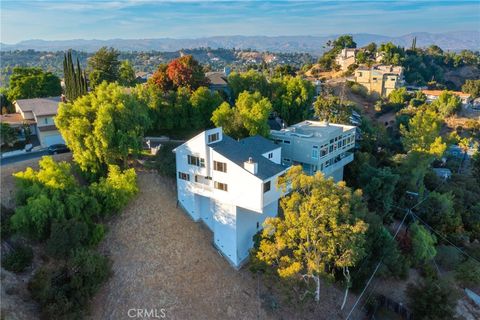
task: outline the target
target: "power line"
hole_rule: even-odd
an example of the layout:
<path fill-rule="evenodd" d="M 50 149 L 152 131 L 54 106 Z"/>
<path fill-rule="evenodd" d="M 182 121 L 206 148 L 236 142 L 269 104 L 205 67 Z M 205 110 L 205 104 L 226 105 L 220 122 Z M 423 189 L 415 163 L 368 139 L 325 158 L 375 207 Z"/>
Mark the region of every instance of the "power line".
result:
<path fill-rule="evenodd" d="M 450 241 L 444 236 L 440 233 L 438 232 L 432 227 L 417 215 L 411 211 L 411 215 L 420 221 L 432 231 L 435 233 L 452 246 L 460 252 L 469 258 L 473 259 L 474 260 L 478 263 L 480 264 L 480 261 L 477 259 L 473 257 L 461 249 Z"/>
<path fill-rule="evenodd" d="M 372 274 L 366 284 L 366 285 L 347 316 L 347 320 L 349 319 L 352 313 L 365 293 L 367 289 L 374 277 L 383 261 L 385 254 L 383 254 L 383 255 L 379 262 L 376 266 Z M 405 220 L 409 213 L 410 209 L 408 209 L 403 218 L 397 229 L 393 239 L 395 239 L 399 232 Z"/>

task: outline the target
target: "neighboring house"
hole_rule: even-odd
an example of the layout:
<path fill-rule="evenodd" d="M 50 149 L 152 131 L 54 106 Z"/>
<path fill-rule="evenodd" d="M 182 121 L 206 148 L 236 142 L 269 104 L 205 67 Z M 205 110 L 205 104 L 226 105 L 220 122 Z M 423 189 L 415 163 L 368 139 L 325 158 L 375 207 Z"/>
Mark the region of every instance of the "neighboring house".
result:
<path fill-rule="evenodd" d="M 57 113 L 58 105 L 61 101 L 61 97 L 52 97 L 48 98 L 20 99 L 13 102 L 16 112 L 21 116 L 16 116 L 31 124 L 31 133 L 37 135 L 41 146 L 46 147 L 55 144 L 64 143 L 64 140 L 56 127 L 53 118 Z"/>
<path fill-rule="evenodd" d="M 386 97 L 394 90 L 400 87 L 404 84 L 403 77 L 403 67 L 386 65 L 378 65 L 370 67 L 360 66 L 355 72 L 354 81 L 366 87 L 370 93 L 375 92 L 381 96 Z"/>
<path fill-rule="evenodd" d="M 472 105 L 472 98 L 470 94 L 461 92 L 459 91 L 447 91 L 457 96 L 461 99 L 463 108 L 466 108 Z M 440 95 L 445 91 L 443 90 L 421 90 L 426 96 L 428 102 L 430 103 L 438 99 Z"/>
<path fill-rule="evenodd" d="M 147 82 L 147 80 L 153 75 L 151 74 L 146 72 L 140 71 L 135 73 L 135 81 L 138 83 L 143 83 Z"/>
<path fill-rule="evenodd" d="M 335 62 L 340 66 L 342 71 L 346 71 L 350 65 L 354 64 L 356 61 L 356 55 L 359 50 L 360 49 L 352 48 L 344 48 L 336 57 Z"/>
<path fill-rule="evenodd" d="M 469 158 L 473 156 L 478 149 L 475 145 L 471 144 L 466 152 L 459 145 L 453 144 L 447 148 L 446 154 L 449 156 L 454 157 L 459 159 L 463 159 L 464 157 Z"/>
<path fill-rule="evenodd" d="M 331 124 L 324 122 L 307 120 L 281 130 L 271 130 L 271 137 L 275 142 L 282 147 L 282 164 L 289 166 L 290 165 L 300 164 L 306 173 L 313 174 L 317 171 L 322 171 L 326 176 L 333 177 L 334 181 L 339 181 L 343 179 L 343 167 L 347 164 L 353 161 L 353 149 L 355 146 L 356 127 L 347 125 Z"/>
<path fill-rule="evenodd" d="M 12 113 L 8 114 L 0 115 L 0 123 L 6 123 L 17 132 L 17 139 L 22 141 L 26 140 L 25 131 L 27 125 L 31 134 L 36 134 L 36 122 L 33 120 L 25 120 L 20 113 Z"/>
<path fill-rule="evenodd" d="M 222 92 L 229 98 L 231 97 L 231 91 L 229 86 L 228 85 L 228 77 L 230 72 L 230 68 L 224 68 L 224 72 L 209 72 L 205 73 L 205 77 L 206 77 L 209 83 L 208 86 L 211 91 L 215 91 Z"/>
<path fill-rule="evenodd" d="M 277 179 L 288 169 L 281 164 L 282 153 L 281 147 L 262 137 L 258 136 L 251 137 L 237 141 L 225 135 L 220 127 L 204 131 L 175 149 L 176 161 L 178 202 L 196 222 L 202 220 L 213 233 L 215 246 L 233 266 L 238 267 L 249 257 L 249 251 L 253 246 L 253 237 L 262 227 L 264 220 L 268 217 L 276 217 L 278 210 L 278 201 L 282 193 L 277 187 Z"/>

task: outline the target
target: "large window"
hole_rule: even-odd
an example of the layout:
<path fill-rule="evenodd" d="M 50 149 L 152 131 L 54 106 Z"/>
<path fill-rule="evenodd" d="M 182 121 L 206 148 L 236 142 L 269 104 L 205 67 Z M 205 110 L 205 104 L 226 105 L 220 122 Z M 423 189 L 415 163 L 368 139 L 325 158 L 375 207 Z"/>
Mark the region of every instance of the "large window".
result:
<path fill-rule="evenodd" d="M 190 181 L 190 177 L 189 174 L 181 172 L 178 172 L 178 175 L 179 179 L 186 180 L 186 181 Z"/>
<path fill-rule="evenodd" d="M 201 167 L 205 167 L 205 159 L 203 158 L 198 157 L 194 156 L 188 155 L 188 164 L 197 166 Z"/>
<path fill-rule="evenodd" d="M 208 135 L 208 143 L 211 143 L 219 140 L 219 134 L 218 132 L 213 134 Z"/>
<path fill-rule="evenodd" d="M 227 172 L 227 164 L 222 162 L 214 161 L 214 170 L 223 172 Z"/>
<path fill-rule="evenodd" d="M 311 155 L 312 159 L 318 159 L 319 157 L 319 153 L 318 146 L 314 146 L 312 147 L 312 151 Z"/>
<path fill-rule="evenodd" d="M 265 193 L 269 191 L 270 191 L 271 187 L 271 181 L 268 181 L 264 183 L 263 186 L 263 192 Z"/>
<path fill-rule="evenodd" d="M 214 184 L 215 189 L 226 191 L 228 191 L 228 185 L 224 183 L 222 183 L 215 181 Z"/>

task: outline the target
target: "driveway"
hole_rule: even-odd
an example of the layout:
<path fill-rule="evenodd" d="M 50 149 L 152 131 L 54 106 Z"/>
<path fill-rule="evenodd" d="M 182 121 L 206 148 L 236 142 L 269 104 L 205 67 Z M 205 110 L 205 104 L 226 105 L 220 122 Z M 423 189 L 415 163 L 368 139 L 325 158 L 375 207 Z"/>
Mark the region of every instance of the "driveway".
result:
<path fill-rule="evenodd" d="M 1 158 L 1 164 L 2 166 L 19 162 L 33 159 L 42 157 L 43 156 L 48 155 L 48 151 L 46 150 L 42 150 L 38 151 L 34 151 L 15 156 L 5 158 Z"/>

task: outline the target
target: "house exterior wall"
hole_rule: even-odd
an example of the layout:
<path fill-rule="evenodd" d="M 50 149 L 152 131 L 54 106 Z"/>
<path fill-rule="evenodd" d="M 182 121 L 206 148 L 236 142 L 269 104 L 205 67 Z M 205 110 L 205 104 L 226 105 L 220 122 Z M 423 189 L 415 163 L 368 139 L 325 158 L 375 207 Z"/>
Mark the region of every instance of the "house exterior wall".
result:
<path fill-rule="evenodd" d="M 377 69 L 372 68 L 367 70 L 365 69 L 357 69 L 355 72 L 355 81 L 360 84 L 366 87 L 369 92 L 375 92 L 380 95 L 386 97 L 394 90 L 400 87 L 402 83 L 403 71 L 398 71 L 398 73 L 393 73 L 383 69 L 387 66 L 381 66 Z"/>
<path fill-rule="evenodd" d="M 248 257 L 248 253 L 253 244 L 253 235 L 258 231 L 257 222 L 260 227 L 267 216 L 276 216 L 278 209 L 278 200 L 283 192 L 276 187 L 278 178 L 283 172 L 264 180 L 254 175 L 208 146 L 208 136 L 215 133 L 219 133 L 220 139 L 224 138 L 220 127 L 202 133 L 175 149 L 177 174 L 177 194 L 179 203 L 194 221 L 203 221 L 214 234 L 213 239 L 214 244 L 234 267 L 238 267 Z M 189 154 L 203 159 L 204 166 L 198 166 L 187 163 Z M 274 149 L 270 160 L 280 164 L 281 157 L 281 147 Z M 226 163 L 226 172 L 214 170 L 214 161 Z M 227 191 L 214 188 L 214 182 L 219 182 L 227 185 Z M 270 190 L 264 193 L 264 183 L 270 181 Z"/>
<path fill-rule="evenodd" d="M 334 177 L 335 182 L 343 178 L 343 167 L 347 164 L 354 160 L 352 150 L 355 145 L 355 126 L 345 131 L 340 126 L 323 130 L 323 131 L 330 130 L 331 132 L 321 137 L 308 137 L 298 136 L 292 133 L 288 133 L 281 131 L 271 131 L 271 135 L 275 142 L 281 144 L 283 151 L 282 155 L 284 164 L 301 164 L 305 172 L 312 175 L 318 170 L 322 171 L 325 175 Z M 326 150 L 326 154 L 322 155 L 322 150 Z M 341 170 L 341 175 L 336 171 Z M 317 130 L 322 131 L 322 127 Z"/>

